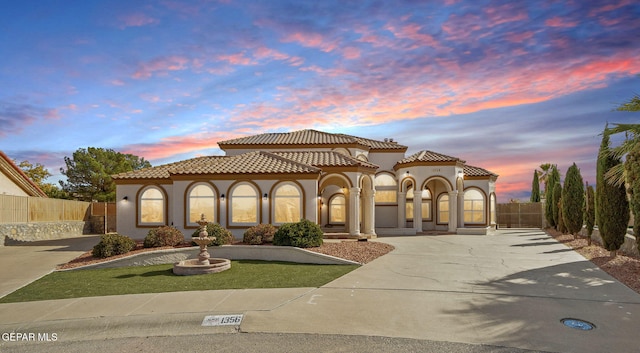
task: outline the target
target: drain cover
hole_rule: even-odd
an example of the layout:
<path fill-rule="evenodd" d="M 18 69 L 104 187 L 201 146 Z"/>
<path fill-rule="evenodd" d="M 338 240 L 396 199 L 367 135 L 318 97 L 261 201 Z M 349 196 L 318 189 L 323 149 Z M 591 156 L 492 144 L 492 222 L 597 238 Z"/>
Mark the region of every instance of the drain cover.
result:
<path fill-rule="evenodd" d="M 576 329 L 581 330 L 587 331 L 595 328 L 597 327 L 593 324 L 589 322 L 583 320 L 571 318 L 566 318 L 561 320 L 561 321 L 565 326 Z"/>

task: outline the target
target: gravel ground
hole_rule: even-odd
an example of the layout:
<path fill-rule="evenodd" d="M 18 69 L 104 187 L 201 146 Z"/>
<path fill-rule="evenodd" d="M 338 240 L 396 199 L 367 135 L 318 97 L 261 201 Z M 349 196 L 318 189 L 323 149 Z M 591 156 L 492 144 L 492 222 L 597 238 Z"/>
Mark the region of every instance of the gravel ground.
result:
<path fill-rule="evenodd" d="M 560 242 L 572 248 L 586 258 L 616 279 L 630 288 L 640 294 L 640 258 L 623 254 L 618 254 L 614 258 L 610 257 L 610 252 L 594 241 L 589 246 L 587 239 L 580 237 L 575 240 L 573 235 L 562 234 L 554 229 L 547 229 L 546 232 Z"/>
<path fill-rule="evenodd" d="M 365 264 L 393 250 L 393 246 L 386 244 L 373 241 L 330 241 L 324 242 L 322 246 L 306 249 L 308 250 Z M 104 259 L 93 257 L 90 251 L 65 264 L 58 266 L 58 269 L 67 269 L 129 256 L 139 253 L 144 252 L 166 249 L 170 249 L 173 247 L 148 248 L 144 248 L 141 243 L 138 243 L 136 249 L 126 254 L 111 257 Z M 190 247 L 190 244 L 185 244 L 180 247 Z M 244 243 L 238 243 L 240 246 Z"/>

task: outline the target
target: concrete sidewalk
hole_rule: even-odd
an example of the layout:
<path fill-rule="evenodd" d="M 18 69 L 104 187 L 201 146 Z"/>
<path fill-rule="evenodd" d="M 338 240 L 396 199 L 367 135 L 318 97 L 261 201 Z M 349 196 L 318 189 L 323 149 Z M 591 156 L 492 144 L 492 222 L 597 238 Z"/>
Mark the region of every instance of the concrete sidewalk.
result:
<path fill-rule="evenodd" d="M 490 345 L 554 352 L 638 352 L 636 328 L 640 325 L 640 296 L 605 273 L 579 255 L 539 230 L 502 230 L 490 236 L 446 235 L 379 238 L 375 240 L 395 245 L 396 250 L 320 288 L 233 290 L 167 293 L 72 299 L 0 305 L 0 331 L 5 332 L 55 332 L 61 341 L 67 341 L 121 337 L 136 337 L 238 332 L 263 333 L 312 333 L 393 337 Z M 241 326 L 202 327 L 204 316 L 218 314 L 244 314 Z M 562 318 L 579 318 L 593 323 L 598 327 L 589 332 L 563 326 Z"/>

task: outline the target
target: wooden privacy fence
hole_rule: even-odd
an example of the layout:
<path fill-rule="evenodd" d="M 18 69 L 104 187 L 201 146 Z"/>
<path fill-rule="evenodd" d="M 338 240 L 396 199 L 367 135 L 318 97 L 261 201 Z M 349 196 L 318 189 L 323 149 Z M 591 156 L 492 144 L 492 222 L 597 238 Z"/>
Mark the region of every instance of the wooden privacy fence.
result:
<path fill-rule="evenodd" d="M 497 204 L 497 221 L 500 228 L 544 228 L 544 210 L 543 203 L 537 202 L 539 203 L 515 203 Z"/>
<path fill-rule="evenodd" d="M 0 223 L 21 223 L 44 222 L 69 221 L 87 221 L 90 215 L 90 211 L 89 207 L 91 203 L 87 202 L 47 198 L 6 195 L 0 195 Z"/>
<path fill-rule="evenodd" d="M 116 206 L 114 202 L 91 202 L 46 198 L 8 195 L 0 195 L 0 224 L 30 223 L 53 222 L 62 222 L 79 221 L 90 222 L 92 233 L 102 234 L 106 232 L 116 231 Z"/>

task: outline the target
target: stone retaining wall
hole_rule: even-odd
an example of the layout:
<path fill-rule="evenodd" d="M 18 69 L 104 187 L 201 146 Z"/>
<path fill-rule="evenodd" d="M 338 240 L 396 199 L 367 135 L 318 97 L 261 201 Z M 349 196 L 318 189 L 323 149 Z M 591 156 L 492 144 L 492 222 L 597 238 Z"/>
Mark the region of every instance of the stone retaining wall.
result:
<path fill-rule="evenodd" d="M 623 253 L 631 255 L 640 256 L 640 252 L 638 250 L 636 237 L 633 235 L 633 231 L 629 230 L 625 237 L 625 241 L 619 250 Z M 602 245 L 603 244 L 602 237 L 601 238 L 598 228 L 594 229 L 591 237 L 593 241 L 594 241 Z M 586 237 L 587 233 L 585 228 L 583 228 L 580 233 L 581 235 Z"/>
<path fill-rule="evenodd" d="M 22 223 L 0 224 L 0 246 L 4 246 L 6 238 L 17 241 L 30 242 L 35 241 L 61 239 L 85 235 L 90 233 L 90 226 L 88 222 L 82 221 L 63 221 L 59 222 L 46 222 Z"/>

